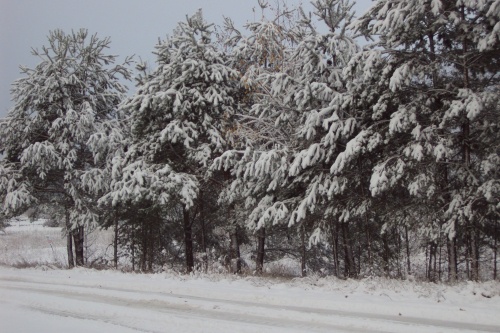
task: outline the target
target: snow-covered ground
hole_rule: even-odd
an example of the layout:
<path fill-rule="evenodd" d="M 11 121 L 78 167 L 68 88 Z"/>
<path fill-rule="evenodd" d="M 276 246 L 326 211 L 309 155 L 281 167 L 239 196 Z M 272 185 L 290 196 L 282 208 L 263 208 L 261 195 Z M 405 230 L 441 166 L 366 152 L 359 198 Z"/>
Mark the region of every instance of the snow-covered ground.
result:
<path fill-rule="evenodd" d="M 104 332 L 354 332 L 500 332 L 500 306 L 499 283 L 463 283 L 453 286 L 374 279 L 351 281 L 322 278 L 312 278 L 289 280 L 267 280 L 262 278 L 207 275 L 183 276 L 165 273 L 157 274 L 127 274 L 114 271 L 98 271 L 81 268 L 72 270 L 20 269 L 0 267 L 0 332 L 7 332 Z"/>
<path fill-rule="evenodd" d="M 500 282 L 475 283 L 463 282 L 453 286 L 412 281 L 402 281 L 377 278 L 358 280 L 313 277 L 290 279 L 278 279 L 218 274 L 196 274 L 187 276 L 169 272 L 154 274 L 128 274 L 110 270 L 100 271 L 83 268 L 68 270 L 54 268 L 65 264 L 64 242 L 60 229 L 44 227 L 39 223 L 34 225 L 19 222 L 6 229 L 6 233 L 0 233 L 0 288 L 0 333 L 65 332 L 79 333 L 98 332 L 117 333 L 140 332 L 383 332 L 500 332 Z M 96 241 L 93 248 L 101 256 L 105 255 L 109 240 L 105 237 Z M 11 266 L 32 268 L 18 269 Z"/>
<path fill-rule="evenodd" d="M 32 222 L 24 216 L 23 217 L 10 221 L 10 225 L 4 231 L 0 231 L 0 265 L 20 267 L 44 266 L 53 267 L 67 267 L 67 259 L 66 240 L 60 227 L 53 227 L 45 226 L 45 220 L 39 220 Z M 112 248 L 111 246 L 113 238 L 112 231 L 96 231 L 86 234 L 86 248 L 85 255 L 87 263 L 91 264 L 98 260 L 112 260 Z"/>

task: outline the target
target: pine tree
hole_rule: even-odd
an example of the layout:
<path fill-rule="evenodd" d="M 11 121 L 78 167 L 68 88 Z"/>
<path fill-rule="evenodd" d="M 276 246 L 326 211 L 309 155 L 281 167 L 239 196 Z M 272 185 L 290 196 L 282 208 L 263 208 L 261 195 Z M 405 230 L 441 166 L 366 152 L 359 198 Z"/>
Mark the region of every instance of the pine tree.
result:
<path fill-rule="evenodd" d="M 122 216 L 128 216 L 132 207 L 122 206 L 116 202 L 110 200 L 109 195 L 116 183 L 122 176 L 121 172 L 126 152 L 131 144 L 130 139 L 130 132 L 127 114 L 123 113 L 119 109 L 115 116 L 96 125 L 95 131 L 90 137 L 87 143 L 95 163 L 80 176 L 84 184 L 84 189 L 89 196 L 95 199 L 95 205 L 100 217 L 100 227 L 107 229 L 112 227 L 114 232 L 113 249 L 113 261 L 116 269 L 118 266 L 118 256 L 120 220 Z"/>
<path fill-rule="evenodd" d="M 345 140 L 354 136 L 360 126 L 356 121 L 361 118 L 349 109 L 351 98 L 346 91 L 347 81 L 343 73 L 344 68 L 359 48 L 346 28 L 353 18 L 352 5 L 349 1 L 326 0 L 312 2 L 315 9 L 314 15 L 327 26 L 327 33 L 319 33 L 312 25 L 310 17 L 302 13 L 302 23 L 311 31 L 298 46 L 294 56 L 298 61 L 296 90 L 292 94 L 294 106 L 300 113 L 297 137 L 298 146 L 289 170 L 289 175 L 295 184 L 300 184 L 289 220 L 288 225 L 303 224 L 309 219 L 314 219 L 310 242 L 314 244 L 330 238 L 335 274 L 339 276 L 338 234 L 343 235 L 345 276 L 357 276 L 353 258 L 353 245 L 351 241 L 351 234 L 348 230 L 348 223 L 352 223 L 363 211 L 356 213 L 357 205 L 364 204 L 356 190 L 360 186 L 355 182 L 362 173 L 357 173 L 354 168 L 352 175 L 338 175 L 328 168 L 340 153 L 339 147 L 344 144 Z M 325 237 L 329 229 L 331 237 Z M 344 185 L 349 178 L 349 186 Z"/>
<path fill-rule="evenodd" d="M 293 132 L 293 125 L 282 121 L 278 124 L 280 115 L 285 115 L 279 108 L 280 101 L 285 95 L 271 95 L 272 85 L 275 75 L 281 76 L 289 67 L 289 52 L 293 37 L 289 34 L 291 19 L 291 12 L 285 9 L 272 20 L 267 19 L 264 14 L 260 21 L 250 23 L 245 26 L 250 31 L 248 36 L 243 35 L 230 24 L 228 28 L 233 37 L 229 39 L 231 49 L 232 65 L 242 73 L 240 81 L 242 86 L 241 111 L 237 116 L 237 126 L 231 134 L 233 144 L 220 158 L 216 158 L 212 169 L 225 170 L 230 173 L 229 182 L 220 197 L 220 202 L 238 209 L 243 219 L 239 221 L 234 221 L 234 229 L 249 228 L 257 237 L 256 261 L 256 272 L 262 273 L 265 255 L 266 239 L 272 224 L 272 218 L 263 218 L 263 213 L 267 210 L 272 210 L 273 202 L 280 190 L 278 186 L 286 175 L 288 144 Z M 266 5 L 261 3 L 263 13 Z"/>
<path fill-rule="evenodd" d="M 262 229 L 281 224 L 297 227 L 299 237 L 303 269 L 305 265 L 305 234 L 312 224 L 315 231 L 310 235 L 317 242 L 324 219 L 318 216 L 324 208 L 319 201 L 325 202 L 318 193 L 318 182 L 324 180 L 323 172 L 324 166 L 329 157 L 326 153 L 328 149 L 320 140 L 324 130 L 317 114 L 331 112 L 330 103 L 343 88 L 342 69 L 353 53 L 357 51 L 357 46 L 345 32 L 345 26 L 353 15 L 349 13 L 352 5 L 343 1 L 317 1 L 315 15 L 326 23 L 329 30 L 327 34 L 319 33 L 313 26 L 311 16 L 303 13 L 298 25 L 288 10 L 278 14 L 274 20 L 263 19 L 248 26 L 252 35 L 248 37 L 239 37 L 239 43 L 232 49 L 237 62 L 247 59 L 242 80 L 248 91 L 248 109 L 240 118 L 238 132 L 245 140 L 242 148 L 228 151 L 215 161 L 214 167 L 230 169 L 234 179 L 221 199 L 233 202 L 241 197 L 248 212 L 247 226 L 259 233 L 259 241 L 263 240 Z M 261 269 L 262 263 L 257 262 L 257 270 Z M 260 245 L 258 253 L 264 252 Z"/>
<path fill-rule="evenodd" d="M 372 129 L 382 138 L 376 144 L 379 153 L 370 182 L 371 195 L 384 198 L 385 211 L 397 212 L 393 216 L 405 216 L 404 210 L 410 210 L 411 223 L 429 232 L 431 251 L 442 232 L 447 238 L 449 281 L 457 280 L 458 242 L 469 241 L 466 259 L 471 261 L 472 279 L 479 279 L 479 235 L 487 221 L 499 219 L 495 207 L 498 202 L 498 176 L 492 169 L 498 169 L 498 154 L 489 149 L 497 149 L 498 137 L 494 128 L 498 127 L 498 22 L 500 11 L 497 1 L 426 1 L 388 0 L 378 2 L 355 25 L 357 30 L 380 39 L 374 48 L 365 51 L 352 61 L 351 68 L 363 66 L 365 83 L 377 77 L 372 89 L 380 94 L 375 102 L 370 103 L 373 111 L 372 119 L 379 124 Z M 396 222 L 388 218 L 385 225 Z M 389 198 L 398 198 L 391 205 Z"/>
<path fill-rule="evenodd" d="M 87 196 L 81 176 L 95 164 L 87 143 L 99 124 L 113 116 L 126 90 L 120 82 L 120 77 L 129 78 L 129 73 L 124 65 L 114 65 L 115 57 L 104 53 L 110 44 L 109 38 L 101 39 L 83 29 L 67 34 L 60 30 L 51 31 L 48 37 L 48 45 L 31 53 L 42 60 L 34 69 L 21 67 L 24 77 L 15 81 L 12 87 L 12 94 L 14 105 L 1 127 L 0 146 L 5 157 L 2 161 L 1 174 L 1 185 L 4 213 L 9 216 L 20 214 L 29 207 L 44 202 L 49 202 L 65 208 L 69 267 L 73 267 L 72 236 L 75 242 L 76 264 L 83 265 L 83 226 L 97 223 L 98 218 L 94 209 L 95 198 Z"/>
<path fill-rule="evenodd" d="M 226 145 L 225 132 L 229 130 L 233 116 L 237 107 L 235 97 L 238 91 L 237 72 L 227 66 L 223 55 L 212 43 L 212 27 L 203 20 L 201 10 L 184 22 L 179 23 L 172 36 L 157 46 L 158 68 L 151 73 L 138 88 L 133 97 L 124 104 L 123 108 L 131 114 L 133 142 L 127 154 L 121 181 L 115 184 L 112 196 L 114 201 L 130 201 L 135 202 L 146 199 L 154 205 L 173 206 L 182 205 L 182 226 L 184 237 L 186 268 L 190 273 L 194 266 L 193 226 L 195 207 L 198 203 L 200 187 L 207 166 L 213 157 L 222 152 Z"/>

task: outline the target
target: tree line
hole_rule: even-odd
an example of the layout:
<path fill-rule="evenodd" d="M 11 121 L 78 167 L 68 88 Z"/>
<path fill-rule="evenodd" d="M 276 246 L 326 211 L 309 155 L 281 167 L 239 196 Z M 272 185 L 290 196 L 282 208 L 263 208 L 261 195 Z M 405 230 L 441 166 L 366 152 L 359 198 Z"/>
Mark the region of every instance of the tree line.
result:
<path fill-rule="evenodd" d="M 24 76 L 12 83 L 13 106 L 1 123 L 0 194 L 3 220 L 33 208 L 47 210 L 64 222 L 67 237 L 68 266 L 84 265 L 84 229 L 99 227 L 114 230 L 114 266 L 119 268 L 120 261 L 130 263 L 133 270 L 152 271 L 165 267 L 207 271 L 218 265 L 237 273 L 250 269 L 261 275 L 267 263 L 289 257 L 299 262 L 302 276 L 313 272 L 347 278 L 382 276 L 401 278 L 414 274 L 431 281 L 469 279 L 497 279 L 500 194 L 499 81 L 500 1 L 402 0 L 379 0 L 364 14 L 355 19 L 350 0 L 313 0 L 313 12 L 282 6 L 277 10 L 262 0 L 258 1 L 263 16 L 240 31 L 228 17 L 221 28 L 205 22 L 201 10 L 179 24 L 171 35 L 157 44 L 155 69 L 138 62 L 133 76 L 131 57 L 117 65 L 115 56 L 108 55 L 109 38 L 101 39 L 84 29 L 68 33 L 58 30 L 50 32 L 47 46 L 32 51 L 42 61 L 34 68 L 21 68 Z M 123 82 L 135 78 L 135 91 L 129 96 Z M 242 248 L 251 249 L 251 256 L 242 256 Z"/>

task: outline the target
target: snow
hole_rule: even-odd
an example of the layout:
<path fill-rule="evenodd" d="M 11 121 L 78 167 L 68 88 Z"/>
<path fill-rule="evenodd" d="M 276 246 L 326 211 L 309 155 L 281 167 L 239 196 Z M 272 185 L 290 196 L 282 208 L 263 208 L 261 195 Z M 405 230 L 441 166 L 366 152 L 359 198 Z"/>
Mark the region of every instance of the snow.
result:
<path fill-rule="evenodd" d="M 10 226 L 5 228 L 4 232 L 0 232 L 0 265 L 19 267 L 41 266 L 48 267 L 67 267 L 67 257 L 66 240 L 60 227 L 53 227 L 45 226 L 46 221 L 42 219 L 31 223 L 25 216 L 9 222 Z M 112 231 L 96 231 L 89 233 L 87 231 L 86 238 L 88 243 L 93 246 L 87 250 L 86 257 L 89 263 L 101 258 L 111 260 L 112 252 L 110 245 L 112 242 Z"/>
<path fill-rule="evenodd" d="M 79 318 L 67 316 L 57 316 L 49 312 L 39 311 L 33 311 L 34 308 L 25 307 L 3 303 L 0 303 L 0 322 L 1 320 L 0 329 L 3 332 L 30 333 L 35 332 L 59 332 L 70 331 L 76 333 L 84 333 L 101 331 L 110 333 L 117 332 L 129 333 L 136 332 L 136 330 L 117 326 L 112 324 L 89 320 L 84 318 Z"/>
<path fill-rule="evenodd" d="M 188 276 L 169 271 L 155 274 L 124 273 L 112 270 L 99 271 L 87 268 L 68 270 L 52 268 L 64 266 L 64 242 L 60 228 L 45 227 L 42 220 L 34 224 L 24 219 L 10 224 L 0 236 L 0 261 L 5 265 L 16 264 L 19 257 L 32 268 L 20 269 L 0 265 L 0 332 L 110 332 L 300 332 L 500 332 L 500 283 L 492 281 L 483 283 L 463 282 L 453 286 L 415 281 L 411 277 L 406 281 L 372 278 L 360 280 L 342 280 L 331 277 L 312 276 L 292 279 L 272 277 L 241 276 L 226 274 L 205 274 L 197 272 Z M 283 270 L 300 269 L 294 260 L 275 262 Z M 95 243 L 95 250 L 105 246 L 109 240 L 102 236 Z"/>
<path fill-rule="evenodd" d="M 494 282 L 484 284 L 466 283 L 454 287 L 431 284 L 374 279 L 358 281 L 344 281 L 322 278 L 312 278 L 289 280 L 276 280 L 252 277 L 204 275 L 181 276 L 172 273 L 150 274 L 127 274 L 114 271 L 98 271 L 82 268 L 71 270 L 15 269 L 0 266 L 0 327 L 3 332 L 41 332 L 56 332 L 61 331 L 84 332 L 101 330 L 105 332 L 254 332 L 261 329 L 267 332 L 363 332 L 367 331 L 402 332 L 500 332 L 500 309 L 499 284 Z"/>

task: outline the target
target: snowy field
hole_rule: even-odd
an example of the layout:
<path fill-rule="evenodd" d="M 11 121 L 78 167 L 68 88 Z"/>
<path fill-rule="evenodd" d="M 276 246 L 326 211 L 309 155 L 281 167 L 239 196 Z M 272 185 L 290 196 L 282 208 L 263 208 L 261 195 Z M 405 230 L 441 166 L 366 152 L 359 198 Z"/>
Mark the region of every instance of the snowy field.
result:
<path fill-rule="evenodd" d="M 34 222 L 30 222 L 27 218 L 21 217 L 10 222 L 10 226 L 3 231 L 0 231 L 0 265 L 12 266 L 22 268 L 36 266 L 47 266 L 47 268 L 63 268 L 67 267 L 67 259 L 66 240 L 60 227 L 52 227 L 46 226 L 44 220 L 38 220 Z M 102 260 L 111 260 L 113 250 L 111 246 L 113 238 L 112 231 L 96 231 L 86 235 L 85 250 L 85 259 L 88 265 L 93 265 Z"/>
<path fill-rule="evenodd" d="M 84 268 L 71 270 L 55 269 L 58 265 L 64 265 L 65 255 L 60 229 L 44 227 L 40 225 L 20 225 L 8 227 L 5 233 L 0 233 L 1 259 L 0 274 L 0 333 L 105 332 L 109 333 L 146 332 L 413 332 L 500 332 L 500 282 L 477 283 L 463 282 L 454 286 L 410 281 L 399 281 L 376 278 L 357 281 L 314 277 L 291 279 L 277 279 L 209 274 L 180 275 L 170 272 L 154 274 L 127 274 L 111 270 L 101 271 Z M 107 235 L 94 243 L 96 253 L 106 254 Z M 11 266 L 26 266 L 31 268 L 17 269 Z"/>

